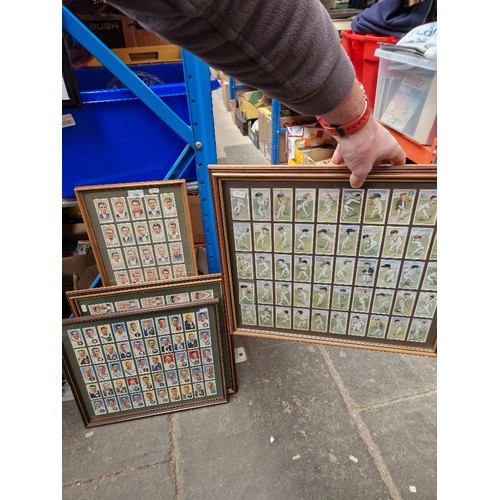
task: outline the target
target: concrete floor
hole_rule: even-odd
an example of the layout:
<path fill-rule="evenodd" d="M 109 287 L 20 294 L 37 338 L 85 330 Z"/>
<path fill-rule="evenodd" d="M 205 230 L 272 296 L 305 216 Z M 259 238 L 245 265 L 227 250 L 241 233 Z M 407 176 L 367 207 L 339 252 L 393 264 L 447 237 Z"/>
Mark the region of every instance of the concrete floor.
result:
<path fill-rule="evenodd" d="M 235 365 L 239 391 L 224 404 L 88 429 L 84 427 L 71 393 L 64 395 L 62 406 L 62 496 L 65 500 L 82 499 L 121 499 L 182 500 L 197 498 L 230 500 L 431 499 L 437 498 L 436 379 L 436 358 L 263 339 L 234 337 L 234 348 L 244 348 L 246 360 Z M 241 135 L 214 92 L 214 110 L 219 164 L 268 164 L 248 138 Z"/>

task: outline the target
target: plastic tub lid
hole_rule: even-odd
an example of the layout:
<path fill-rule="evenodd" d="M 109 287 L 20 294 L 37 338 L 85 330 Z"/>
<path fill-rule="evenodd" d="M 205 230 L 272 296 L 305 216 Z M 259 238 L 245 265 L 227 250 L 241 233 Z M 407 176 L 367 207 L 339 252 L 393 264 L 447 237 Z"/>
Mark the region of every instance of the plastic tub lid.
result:
<path fill-rule="evenodd" d="M 437 61 L 428 59 L 422 56 L 415 55 L 403 49 L 401 51 L 397 51 L 396 46 L 394 46 L 394 50 L 385 50 L 378 47 L 375 51 L 375 55 L 381 58 L 390 60 L 394 62 L 397 62 L 430 70 L 435 71 L 437 70 Z"/>

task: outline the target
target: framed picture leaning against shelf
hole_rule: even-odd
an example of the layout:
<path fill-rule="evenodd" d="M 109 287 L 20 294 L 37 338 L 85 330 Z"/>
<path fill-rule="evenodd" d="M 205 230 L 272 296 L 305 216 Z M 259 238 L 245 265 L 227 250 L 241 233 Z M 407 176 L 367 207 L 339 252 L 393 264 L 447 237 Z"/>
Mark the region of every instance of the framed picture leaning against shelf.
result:
<path fill-rule="evenodd" d="M 185 179 L 168 181 L 77 187 L 75 193 L 89 237 L 100 275 L 104 286 L 136 284 L 198 275 L 196 261 Z"/>

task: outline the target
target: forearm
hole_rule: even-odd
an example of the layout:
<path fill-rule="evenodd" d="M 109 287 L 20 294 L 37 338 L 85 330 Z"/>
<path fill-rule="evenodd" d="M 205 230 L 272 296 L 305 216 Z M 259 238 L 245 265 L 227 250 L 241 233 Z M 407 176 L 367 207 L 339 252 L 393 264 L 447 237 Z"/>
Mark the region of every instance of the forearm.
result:
<path fill-rule="evenodd" d="M 362 112 L 362 106 L 358 114 L 359 89 L 353 87 L 355 77 L 353 67 L 341 45 L 339 35 L 326 11 L 318 0 L 184 0 L 180 2 L 169 0 L 110 0 L 109 3 L 135 19 L 144 27 L 196 55 L 213 68 L 220 69 L 248 85 L 262 90 L 264 94 L 303 114 L 310 115 L 321 115 L 332 123 L 342 123 L 352 120 Z"/>
<path fill-rule="evenodd" d="M 363 113 L 365 106 L 364 95 L 355 79 L 354 69 L 340 42 L 339 35 L 326 11 L 318 0 L 184 0 L 179 2 L 172 0 L 109 0 L 109 3 L 136 20 L 145 28 L 196 55 L 213 68 L 222 70 L 249 86 L 262 90 L 264 94 L 303 114 L 322 117 L 328 125 L 346 125 L 345 130 L 351 130 L 349 134 L 338 138 L 338 145 L 331 160 L 333 164 L 345 163 L 352 172 L 350 179 L 351 187 L 360 187 L 376 161 L 387 160 L 394 164 L 405 164 L 405 154 L 394 138 L 370 113 Z"/>

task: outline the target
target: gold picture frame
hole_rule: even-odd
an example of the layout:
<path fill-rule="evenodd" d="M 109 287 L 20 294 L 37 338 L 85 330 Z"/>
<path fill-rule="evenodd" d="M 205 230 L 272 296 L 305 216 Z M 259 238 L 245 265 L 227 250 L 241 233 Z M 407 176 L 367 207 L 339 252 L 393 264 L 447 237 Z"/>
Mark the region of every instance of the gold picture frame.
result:
<path fill-rule="evenodd" d="M 72 312 L 76 317 L 95 316 L 112 313 L 131 313 L 141 310 L 191 302 L 201 302 L 213 299 L 220 300 L 217 304 L 221 325 L 221 349 L 227 389 L 229 393 L 236 393 L 237 385 L 231 337 L 228 333 L 228 326 L 224 301 L 224 290 L 221 274 L 209 274 L 191 278 L 177 279 L 165 283 L 157 282 L 138 286 L 134 285 L 101 287 L 83 290 L 66 291 L 66 296 Z"/>
<path fill-rule="evenodd" d="M 221 258 L 223 280 L 226 290 L 229 325 L 232 334 L 435 356 L 437 341 L 437 171 L 435 165 L 408 165 L 403 167 L 375 166 L 361 188 L 353 189 L 349 183 L 350 171 L 344 166 L 214 166 L 209 167 Z"/>
<path fill-rule="evenodd" d="M 221 351 L 220 321 L 217 305 L 218 300 L 211 300 L 126 313 L 67 319 L 62 322 L 63 367 L 85 426 L 90 427 L 227 402 L 226 384 Z M 161 331 L 169 332 L 175 340 L 168 351 L 162 352 L 163 339 L 170 335 Z"/>
<path fill-rule="evenodd" d="M 194 276 L 198 275 L 187 193 L 186 183 L 184 179 L 177 180 L 76 187 L 75 193 L 96 261 L 97 266 L 104 286 L 134 284 Z"/>

